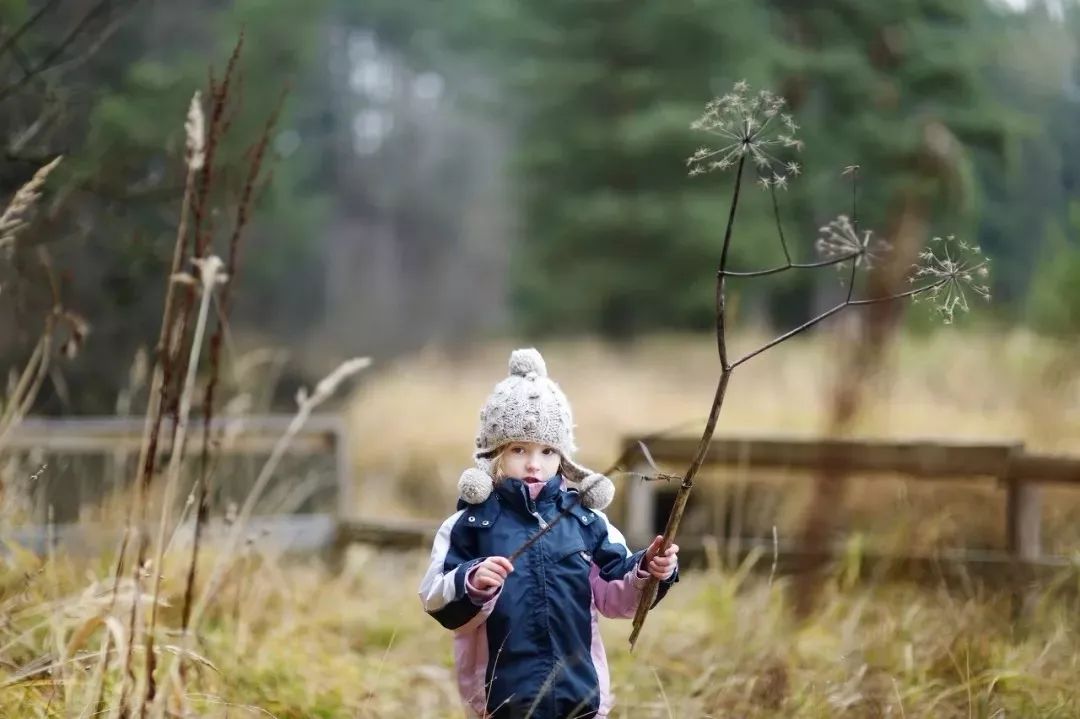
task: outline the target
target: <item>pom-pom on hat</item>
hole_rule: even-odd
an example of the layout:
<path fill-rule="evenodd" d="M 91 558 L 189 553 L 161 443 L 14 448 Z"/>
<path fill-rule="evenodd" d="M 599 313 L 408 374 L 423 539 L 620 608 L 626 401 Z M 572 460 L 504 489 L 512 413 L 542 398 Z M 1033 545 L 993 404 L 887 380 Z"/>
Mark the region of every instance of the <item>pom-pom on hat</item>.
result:
<path fill-rule="evenodd" d="M 577 449 L 574 442 L 572 414 L 568 400 L 558 385 L 548 377 L 546 363 L 535 348 L 513 350 L 509 362 L 509 376 L 497 384 L 481 410 L 479 427 L 475 443 L 477 469 L 466 470 L 459 482 L 459 491 L 462 498 L 469 503 L 480 503 L 487 499 L 492 487 L 492 459 L 504 445 L 518 440 L 548 445 L 559 451 L 562 459 L 561 473 L 568 482 L 580 483 L 582 504 L 593 509 L 603 509 L 613 500 L 614 486 L 609 479 L 575 463 L 572 458 Z"/>

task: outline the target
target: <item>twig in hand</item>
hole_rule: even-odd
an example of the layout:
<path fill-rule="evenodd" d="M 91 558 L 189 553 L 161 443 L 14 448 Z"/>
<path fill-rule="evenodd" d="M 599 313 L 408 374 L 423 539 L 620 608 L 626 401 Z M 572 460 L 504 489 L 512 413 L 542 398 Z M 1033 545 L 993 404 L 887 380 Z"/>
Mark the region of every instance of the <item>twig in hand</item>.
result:
<path fill-rule="evenodd" d="M 856 269 L 866 267 L 875 260 L 879 245 L 871 246 L 871 232 L 858 233 L 858 224 L 842 216 L 822 229 L 823 236 L 818 242 L 818 248 L 827 258 L 819 263 L 794 263 L 785 241 L 775 190 L 786 188 L 789 178 L 799 175 L 799 164 L 783 162 L 773 154 L 781 148 L 801 149 L 801 141 L 794 140 L 795 122 L 781 111 L 784 101 L 768 91 L 752 94 L 744 81 L 736 84 L 733 92 L 709 103 L 703 116 L 691 126 L 723 139 L 720 149 L 701 148 L 689 158 L 691 176 L 736 167 L 732 196 L 716 277 L 716 334 L 721 370 L 707 422 L 690 465 L 681 482 L 663 534 L 662 552 L 669 548 L 677 532 L 694 479 L 706 458 L 733 369 L 768 349 L 803 332 L 848 307 L 870 306 L 910 298 L 930 298 L 948 323 L 955 310 L 968 310 L 965 289 L 989 300 L 989 288 L 982 282 L 988 271 L 979 249 L 952 238 L 932 240 L 940 245 L 940 251 L 928 250 L 919 255 L 922 262 L 909 280 L 916 286 L 907 292 L 874 295 L 866 299 L 854 299 Z M 726 280 L 730 277 L 758 277 L 795 269 L 813 269 L 834 265 L 841 269 L 850 262 L 847 294 L 843 301 L 797 327 L 782 334 L 733 362 L 729 362 L 726 341 Z M 786 261 L 784 265 L 754 272 L 730 272 L 727 265 L 740 192 L 748 157 L 758 176 L 758 183 L 770 192 L 779 241 Z M 652 576 L 646 581 L 633 622 L 630 643 L 632 649 L 658 592 L 658 581 Z M 853 186 L 852 217 L 857 210 L 857 193 Z M 857 165 L 844 171 L 857 177 Z M 650 461 L 647 448 L 641 447 L 643 456 Z"/>
<path fill-rule="evenodd" d="M 588 495 L 604 480 L 595 480 L 590 483 L 583 482 L 578 492 L 568 500 L 567 504 L 554 519 L 549 522 L 538 532 L 532 536 L 508 557 L 511 564 L 515 561 L 546 534 L 560 521 L 570 514 L 574 507 L 588 499 Z"/>
<path fill-rule="evenodd" d="M 562 509 L 558 515 L 544 526 L 541 530 L 532 536 L 508 557 L 508 560 L 513 563 L 563 519 L 569 514 L 571 510 L 579 501 L 572 499 L 568 505 Z"/>

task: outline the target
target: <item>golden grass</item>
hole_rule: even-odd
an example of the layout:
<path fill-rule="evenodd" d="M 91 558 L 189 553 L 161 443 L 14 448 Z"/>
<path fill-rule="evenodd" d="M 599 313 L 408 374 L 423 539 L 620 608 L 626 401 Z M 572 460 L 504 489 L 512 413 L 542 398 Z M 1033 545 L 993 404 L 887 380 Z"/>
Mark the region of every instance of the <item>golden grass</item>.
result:
<path fill-rule="evenodd" d="M 1025 635 L 1011 629 L 1007 599 L 923 590 L 901 585 L 851 586 L 839 571 L 830 582 L 820 611 L 803 623 L 795 622 L 785 607 L 785 582 L 750 577 L 746 567 L 689 572 L 653 614 L 634 654 L 627 652 L 628 621 L 602 620 L 602 631 L 608 648 L 620 719 L 728 717 L 877 718 L 1080 717 L 1080 614 L 1075 599 L 1043 598 Z M 285 562 L 255 547 L 233 573 L 207 618 L 204 643 L 196 649 L 208 662 L 192 662 L 186 698 L 191 715 L 203 717 L 320 717 L 437 719 L 461 716 L 451 666 L 451 634 L 423 614 L 414 591 L 426 559 L 421 553 L 390 554 L 359 547 L 351 551 L 344 573 L 333 577 L 314 562 Z M 73 716 L 96 658 L 91 651 L 73 663 L 66 678 L 67 703 L 58 698 L 56 678 L 47 676 L 0 689 L 0 716 Z M 63 598 L 52 610 L 52 630 L 63 645 L 73 638 L 90 606 L 82 568 L 58 559 L 46 580 L 30 582 L 31 599 Z M 31 611 L 9 616 L 0 666 L 0 682 L 12 677 L 11 664 L 26 665 L 50 651 L 49 632 L 41 629 L 12 644 L 13 632 L 49 614 Z M 182 582 L 167 568 L 164 597 L 174 612 Z M 1 586 L 10 591 L 15 573 L 4 571 Z M 100 630 L 86 638 L 85 649 L 97 647 Z"/>
<path fill-rule="evenodd" d="M 1021 441 L 1034 450 L 1080 453 L 1080 358 L 1068 348 L 1019 330 L 1008 333 L 942 331 L 926 337 L 904 336 L 889 352 L 882 372 L 874 382 L 854 433 L 864 437 Z M 437 518 L 450 512 L 460 471 L 469 465 L 479 408 L 496 382 L 505 376 L 508 354 L 518 343 L 503 340 L 449 352 L 433 348 L 374 369 L 346 406 L 355 456 L 355 476 L 363 478 L 356 512 L 361 515 L 404 514 Z M 691 436 L 701 431 L 718 374 L 714 339 L 703 336 L 654 336 L 624 347 L 590 340 L 541 342 L 550 373 L 565 389 L 574 409 L 581 458 L 590 466 L 603 470 L 615 460 L 621 437 L 668 429 Z M 925 546 L 960 545 L 1001 546 L 1004 521 L 1002 491 L 991 482 L 928 483 L 877 479 L 851 483 L 846 505 L 853 529 L 868 531 L 887 544 L 899 538 Z M 779 346 L 739 368 L 732 379 L 716 435 L 763 434 L 821 435 L 826 425 L 830 385 L 835 379 L 839 341 L 835 333 L 822 332 Z M 773 496 L 755 499 L 758 524 L 789 529 L 797 522 L 809 484 L 781 474 L 754 477 L 756 484 L 774 482 Z M 1048 548 L 1074 552 L 1080 545 L 1080 491 L 1048 488 L 1046 514 Z M 727 479 L 728 488 L 710 494 L 708 476 L 694 505 L 717 504 L 717 493 L 735 494 L 730 479 L 747 480 L 730 473 L 715 475 Z M 765 336 L 755 332 L 735 338 L 736 352 L 757 346 Z"/>
<path fill-rule="evenodd" d="M 620 719 L 727 717 L 933 718 L 1080 717 L 1080 607 L 1075 573 L 1062 574 L 1060 591 L 1041 595 L 1023 632 L 1012 625 L 1009 599 L 974 589 L 945 591 L 898 584 L 857 584 L 841 562 L 833 572 L 817 613 L 797 623 L 785 606 L 786 579 L 749 574 L 748 566 L 722 568 L 715 552 L 708 570 L 690 570 L 651 618 L 634 655 L 626 651 L 629 622 L 603 621 Z M 174 710 L 205 717 L 460 717 L 450 659 L 450 634 L 424 615 L 415 594 L 426 556 L 353 547 L 341 575 L 331 576 L 315 558 L 284 561 L 258 539 L 244 544 L 240 558 L 226 563 L 221 586 L 208 603 L 181 697 L 173 698 Z M 1040 449 L 1080 451 L 1077 366 L 1067 351 L 1018 332 L 1007 336 L 942 334 L 924 339 L 905 338 L 896 348 L 857 433 L 870 436 L 1019 439 Z M 477 410 L 504 368 L 512 342 L 495 342 L 452 354 L 431 350 L 384 367 L 368 379 L 349 404 L 364 514 L 444 516 L 452 509 L 455 479 L 468 462 Z M 102 612 L 112 566 L 107 555 L 79 563 L 64 557 L 36 558 L 15 548 L 0 565 L 0 717 L 90 716 L 106 633 L 127 622 L 132 597 L 122 586 L 117 608 Z M 699 431 L 715 376 L 714 349 L 706 337 L 656 337 L 622 348 L 591 341 L 542 344 L 549 368 L 573 401 L 584 461 L 602 468 L 613 459 L 620 436 L 679 425 L 685 434 Z M 847 525 L 862 537 L 851 543 L 919 553 L 949 546 L 1000 543 L 1000 490 L 988 483 L 955 482 L 933 487 L 888 478 L 853 483 L 846 499 Z M 718 433 L 818 433 L 822 428 L 834 349 L 824 334 L 777 349 L 739 370 Z M 809 483 L 780 473 L 757 477 L 713 473 L 691 500 L 704 523 L 734 501 L 746 528 L 780 527 L 782 541 L 797 523 Z M 1048 543 L 1057 551 L 1076 552 L 1080 542 L 1080 493 L 1064 489 L 1050 492 L 1045 511 Z M 189 555 L 176 549 L 163 557 L 160 651 L 171 652 Z M 116 692 L 120 662 L 112 661 L 105 683 L 107 701 Z M 202 584 L 218 556 L 208 552 L 200 560 Z"/>

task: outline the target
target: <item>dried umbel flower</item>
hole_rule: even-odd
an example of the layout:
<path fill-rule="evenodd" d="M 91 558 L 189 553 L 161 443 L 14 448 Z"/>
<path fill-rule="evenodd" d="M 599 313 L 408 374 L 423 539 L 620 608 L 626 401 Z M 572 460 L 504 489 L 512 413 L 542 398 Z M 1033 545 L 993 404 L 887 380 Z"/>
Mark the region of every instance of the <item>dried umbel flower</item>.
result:
<path fill-rule="evenodd" d="M 815 245 L 818 252 L 826 259 L 853 258 L 856 267 L 869 269 L 878 265 L 891 249 L 891 245 L 886 240 L 874 237 L 872 230 L 857 231 L 846 215 L 840 215 L 818 230 L 820 234 Z M 843 268 L 843 263 L 838 263 L 837 267 Z"/>
<path fill-rule="evenodd" d="M 717 148 L 705 146 L 698 149 L 687 161 L 692 176 L 715 170 L 722 171 L 735 166 L 740 159 L 748 158 L 756 168 L 760 183 L 764 188 L 774 187 L 785 188 L 789 178 L 800 174 L 800 166 L 795 162 L 782 160 L 774 154 L 782 149 L 801 150 L 802 142 L 794 137 L 798 127 L 791 116 L 781 111 L 787 101 L 765 89 L 755 94 L 751 92 L 748 83 L 741 81 L 734 86 L 733 91 L 708 103 L 703 115 L 691 125 L 691 129 L 703 131 L 722 138 L 724 144 Z"/>
<path fill-rule="evenodd" d="M 971 245 L 950 235 L 945 238 L 937 237 L 932 238 L 928 247 L 919 253 L 919 261 L 910 280 L 912 284 L 927 282 L 927 290 L 916 296 L 916 301 L 931 301 L 947 325 L 952 322 L 956 311 L 969 312 L 967 292 L 971 291 L 986 301 L 990 301 L 991 295 L 986 281 L 989 275 L 989 260 L 981 254 L 981 247 Z"/>

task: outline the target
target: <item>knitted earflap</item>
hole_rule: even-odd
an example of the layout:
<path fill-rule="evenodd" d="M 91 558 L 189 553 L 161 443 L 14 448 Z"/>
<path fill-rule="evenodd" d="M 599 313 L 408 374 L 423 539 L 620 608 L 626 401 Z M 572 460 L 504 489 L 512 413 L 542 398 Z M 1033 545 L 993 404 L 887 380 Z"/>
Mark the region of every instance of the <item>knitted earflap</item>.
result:
<path fill-rule="evenodd" d="M 493 480 L 489 475 L 477 468 L 468 468 L 462 474 L 458 483 L 459 496 L 470 504 L 479 504 L 484 502 L 491 494 L 493 487 Z"/>
<path fill-rule="evenodd" d="M 615 491 L 614 485 L 610 479 L 598 473 L 592 473 L 576 484 L 582 506 L 590 509 L 603 510 L 612 503 Z M 487 500 L 495 484 L 489 475 L 477 468 L 468 468 L 462 474 L 458 483 L 459 497 L 470 504 L 480 504 Z"/>

